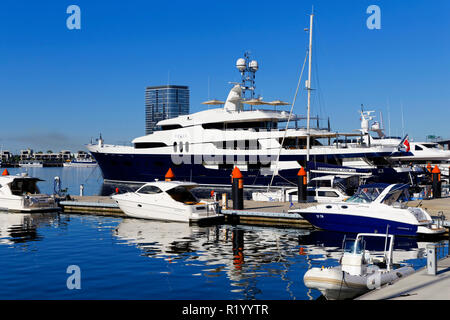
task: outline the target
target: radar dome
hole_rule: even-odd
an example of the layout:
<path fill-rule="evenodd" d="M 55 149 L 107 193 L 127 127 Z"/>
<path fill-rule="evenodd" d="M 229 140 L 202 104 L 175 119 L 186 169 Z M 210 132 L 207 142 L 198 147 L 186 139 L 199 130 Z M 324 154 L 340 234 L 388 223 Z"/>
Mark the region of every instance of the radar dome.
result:
<path fill-rule="evenodd" d="M 252 71 L 257 71 L 258 69 L 258 64 L 256 60 L 252 60 L 249 64 L 250 69 L 254 70 Z"/>
<path fill-rule="evenodd" d="M 239 58 L 236 62 L 236 66 L 240 71 L 244 71 L 246 67 L 246 64 L 245 59 L 241 58 Z"/>

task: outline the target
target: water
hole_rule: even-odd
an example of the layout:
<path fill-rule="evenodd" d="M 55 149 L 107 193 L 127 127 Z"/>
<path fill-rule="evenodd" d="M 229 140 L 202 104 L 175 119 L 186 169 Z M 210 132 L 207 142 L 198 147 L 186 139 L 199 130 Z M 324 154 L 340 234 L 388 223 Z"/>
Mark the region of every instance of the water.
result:
<path fill-rule="evenodd" d="M 192 299 L 241 299 L 306 300 L 320 298 L 320 292 L 306 288 L 303 282 L 303 276 L 310 267 L 336 266 L 341 255 L 342 234 L 307 229 L 260 227 L 237 225 L 223 225 L 203 227 L 185 224 L 73 214 L 18 214 L 0 213 L 0 299 Z M 91 168 L 32 168 L 28 174 L 45 179 L 40 185 L 42 191 L 52 193 L 54 175 L 60 176 L 64 187 L 79 191 L 79 183 L 85 183 L 85 194 L 97 194 L 103 190 L 101 177 Z M 424 266 L 426 262 L 424 255 L 427 242 L 415 239 L 397 238 L 394 255 L 395 262 L 409 262 L 416 268 Z M 71 264 L 78 266 L 81 272 L 80 282 L 81 289 L 68 289 L 67 282 L 71 274 L 66 271 Z"/>
<path fill-rule="evenodd" d="M 48 167 L 44 168 L 40 167 L 33 167 L 27 168 L 23 167 L 13 168 L 7 168 L 9 174 L 14 175 L 24 173 L 28 173 L 28 175 L 45 180 L 38 183 L 41 193 L 54 194 L 54 179 L 57 175 L 60 179 L 62 189 L 67 188 L 67 193 L 71 195 L 80 195 L 80 185 L 84 184 L 84 195 L 97 195 L 101 193 L 103 181 L 100 168 L 97 166 L 92 168 L 74 167 Z"/>

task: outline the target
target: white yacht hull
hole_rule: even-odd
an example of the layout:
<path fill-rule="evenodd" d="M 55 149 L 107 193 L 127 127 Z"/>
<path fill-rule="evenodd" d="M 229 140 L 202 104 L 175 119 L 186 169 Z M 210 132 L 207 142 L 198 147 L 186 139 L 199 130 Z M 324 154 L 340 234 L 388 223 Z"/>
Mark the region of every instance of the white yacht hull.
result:
<path fill-rule="evenodd" d="M 210 220 L 219 218 L 222 216 L 217 214 L 208 207 L 208 204 L 190 205 L 184 205 L 182 204 L 175 206 L 171 203 L 163 201 L 157 201 L 147 202 L 139 196 L 132 193 L 112 196 L 112 197 L 117 203 L 122 211 L 128 216 L 135 218 L 156 220 L 180 222 L 197 222 Z"/>
<path fill-rule="evenodd" d="M 0 195 L 0 210 L 4 211 L 29 213 L 36 212 L 42 212 L 59 210 L 59 208 L 53 199 L 49 197 L 45 196 L 33 196 L 26 198 L 26 196 L 22 197 L 18 196 L 6 196 Z M 35 201 L 31 201 L 32 198 Z"/>

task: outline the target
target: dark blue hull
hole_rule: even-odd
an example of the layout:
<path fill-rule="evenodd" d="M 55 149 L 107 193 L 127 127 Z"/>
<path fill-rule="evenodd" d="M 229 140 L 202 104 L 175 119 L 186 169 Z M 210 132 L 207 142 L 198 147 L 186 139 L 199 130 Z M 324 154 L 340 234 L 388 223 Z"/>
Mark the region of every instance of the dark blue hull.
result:
<path fill-rule="evenodd" d="M 164 179 L 165 174 L 170 167 L 173 171 L 176 179 L 182 181 L 192 181 L 201 184 L 216 184 L 229 185 L 231 181 L 231 172 L 234 165 L 222 166 L 218 169 L 207 168 L 202 164 L 196 164 L 192 156 L 190 165 L 185 163 L 178 165 L 174 164 L 170 155 L 140 154 L 112 154 L 92 152 L 93 156 L 98 163 L 102 171 L 103 178 L 108 181 L 135 182 L 149 182 L 158 179 Z M 264 167 L 256 165 L 254 167 L 242 172 L 244 179 L 246 185 L 268 185 L 272 178 L 271 174 L 262 174 L 260 169 Z M 280 171 L 282 178 L 278 176 L 274 177 L 273 185 L 283 185 L 296 184 L 297 178 L 298 168 Z M 311 157 L 311 162 L 320 163 L 336 163 L 336 159 L 341 155 L 321 155 Z M 297 156 L 281 156 L 279 161 L 296 161 L 301 164 L 305 164 L 305 156 L 299 155 Z M 362 153 L 350 155 L 353 157 L 364 157 L 369 155 Z M 385 157 L 389 154 L 376 154 L 370 153 L 370 156 Z"/>
<path fill-rule="evenodd" d="M 385 234 L 388 227 L 388 233 L 392 235 L 409 236 L 417 236 L 417 226 L 409 224 L 396 222 L 394 221 L 361 216 L 320 213 L 305 213 L 301 212 L 302 217 L 312 224 L 315 227 L 326 230 L 350 233 L 376 233 Z"/>

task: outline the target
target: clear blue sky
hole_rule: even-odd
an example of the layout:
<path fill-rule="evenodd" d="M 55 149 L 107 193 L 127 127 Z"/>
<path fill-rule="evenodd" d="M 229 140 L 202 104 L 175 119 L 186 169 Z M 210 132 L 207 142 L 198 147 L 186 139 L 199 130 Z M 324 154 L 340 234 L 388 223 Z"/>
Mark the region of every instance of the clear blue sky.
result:
<path fill-rule="evenodd" d="M 359 105 L 382 112 L 387 128 L 389 108 L 392 135 L 402 135 L 401 107 L 403 103 L 405 131 L 417 140 L 423 140 L 428 133 L 449 137 L 450 103 L 450 0 L 431 1 L 366 0 L 328 1 L 106 1 L 85 0 L 25 1 L 3 0 L 0 10 L 0 90 L 1 126 L 0 145 L 13 152 L 29 146 L 38 151 L 69 149 L 75 152 L 101 132 L 107 143 L 128 142 L 144 133 L 144 91 L 146 86 L 170 83 L 189 86 L 191 91 L 191 111 L 203 110 L 201 102 L 209 98 L 225 99 L 231 85 L 227 82 L 240 80 L 234 62 L 248 49 L 261 66 L 257 74 L 257 92 L 267 100 L 277 99 L 292 101 L 308 41 L 308 34 L 303 29 L 308 26 L 312 4 L 315 9 L 315 38 L 313 52 L 313 86 L 319 90 L 314 91 L 312 112 L 325 118 L 330 117 L 333 130 L 350 131 L 359 127 Z M 81 9 L 81 30 L 69 30 L 66 26 L 66 7 L 76 3 Z M 371 3 L 381 7 L 381 30 L 368 30 L 366 9 Z M 297 114 L 306 114 L 305 90 L 294 108 Z"/>

